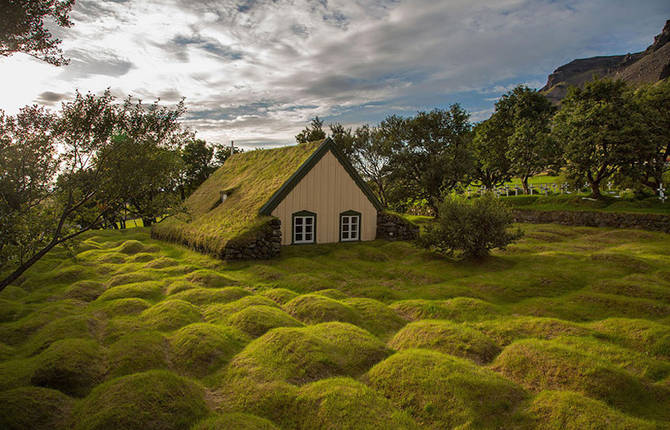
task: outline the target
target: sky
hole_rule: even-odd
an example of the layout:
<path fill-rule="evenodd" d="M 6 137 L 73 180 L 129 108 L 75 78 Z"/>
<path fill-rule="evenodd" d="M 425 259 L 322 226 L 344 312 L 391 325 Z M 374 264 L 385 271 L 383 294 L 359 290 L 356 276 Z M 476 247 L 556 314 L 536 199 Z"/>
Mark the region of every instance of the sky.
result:
<path fill-rule="evenodd" d="M 100 93 L 109 87 L 120 100 L 129 95 L 150 103 L 159 97 L 163 104 L 173 104 L 184 97 L 188 112 L 183 122 L 211 143 L 227 143 L 232 140 L 241 147 L 268 147 L 295 143 L 294 136 L 315 116 L 353 128 L 365 123 L 376 124 L 390 114 L 407 115 L 459 103 L 470 112 L 472 121 L 483 121 L 493 112 L 495 100 L 519 83 L 540 89 L 553 69 L 574 59 L 600 55 L 612 55 L 645 50 L 670 16 L 670 2 L 664 0 L 177 0 L 78 0 L 71 15 L 75 27 L 54 29 L 71 64 L 57 68 L 22 54 L 0 58 L 0 108 L 13 115 L 24 105 L 35 103 L 57 108 L 77 91 Z"/>

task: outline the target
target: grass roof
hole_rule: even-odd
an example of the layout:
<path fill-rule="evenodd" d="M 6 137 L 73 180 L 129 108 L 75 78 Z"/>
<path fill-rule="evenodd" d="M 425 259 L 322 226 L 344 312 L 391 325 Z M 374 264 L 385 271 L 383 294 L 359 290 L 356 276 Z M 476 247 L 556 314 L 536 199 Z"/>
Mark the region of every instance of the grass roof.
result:
<path fill-rule="evenodd" d="M 152 234 L 160 239 L 178 242 L 199 250 L 219 256 L 229 241 L 247 237 L 262 228 L 271 217 L 259 215 L 260 209 L 320 145 L 322 141 L 308 143 L 274 149 L 249 151 L 233 155 L 194 192 L 185 202 L 190 219 L 169 219 L 153 227 Z M 224 203 L 221 203 L 221 192 L 226 192 L 228 196 Z"/>

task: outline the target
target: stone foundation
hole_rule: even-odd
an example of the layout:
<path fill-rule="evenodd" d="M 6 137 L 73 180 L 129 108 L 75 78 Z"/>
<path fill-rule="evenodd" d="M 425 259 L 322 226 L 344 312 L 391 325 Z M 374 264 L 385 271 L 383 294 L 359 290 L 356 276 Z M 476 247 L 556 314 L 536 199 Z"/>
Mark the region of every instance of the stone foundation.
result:
<path fill-rule="evenodd" d="M 419 227 L 398 215 L 390 213 L 380 212 L 377 217 L 377 224 L 376 239 L 396 240 L 404 240 L 409 241 L 418 239 L 419 235 Z"/>
<path fill-rule="evenodd" d="M 281 223 L 279 219 L 274 218 L 261 228 L 254 238 L 233 239 L 227 243 L 222 253 L 221 258 L 225 260 L 264 260 L 273 258 L 279 256 L 281 248 Z"/>
<path fill-rule="evenodd" d="M 513 210 L 515 222 L 538 223 L 552 223 L 565 225 L 580 226 L 642 229 L 646 230 L 670 233 L 670 216 L 659 214 L 615 213 L 603 212 L 575 211 L 548 211 L 526 210 Z"/>

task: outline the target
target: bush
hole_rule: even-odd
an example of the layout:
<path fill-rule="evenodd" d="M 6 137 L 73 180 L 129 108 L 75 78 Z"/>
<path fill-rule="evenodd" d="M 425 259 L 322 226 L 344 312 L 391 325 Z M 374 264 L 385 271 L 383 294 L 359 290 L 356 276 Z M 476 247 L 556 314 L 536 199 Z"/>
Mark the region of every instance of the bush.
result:
<path fill-rule="evenodd" d="M 521 237 L 522 233 L 519 229 L 514 232 L 508 231 L 513 221 L 512 213 L 506 205 L 492 195 L 488 194 L 478 198 L 469 200 L 459 196 L 448 196 L 439 206 L 439 214 L 436 224 L 427 226 L 425 232 L 419 239 L 419 243 L 426 248 L 433 249 L 441 253 L 452 255 L 458 252 L 467 258 L 480 258 L 489 254 L 490 250 L 497 248 L 503 249 L 509 244 Z"/>

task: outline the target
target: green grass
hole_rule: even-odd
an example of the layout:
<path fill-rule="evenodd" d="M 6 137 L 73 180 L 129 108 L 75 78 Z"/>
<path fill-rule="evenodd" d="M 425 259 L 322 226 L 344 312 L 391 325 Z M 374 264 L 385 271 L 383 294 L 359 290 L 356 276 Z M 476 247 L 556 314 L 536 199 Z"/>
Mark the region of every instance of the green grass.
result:
<path fill-rule="evenodd" d="M 670 204 L 661 202 L 657 197 L 649 197 L 644 199 L 628 198 L 615 198 L 607 195 L 602 199 L 598 200 L 590 199 L 589 194 L 583 193 L 578 194 L 548 195 L 525 195 L 502 197 L 501 198 L 512 207 L 518 209 L 529 209 L 543 211 L 586 211 L 603 212 L 626 213 L 645 213 L 670 215 Z"/>
<path fill-rule="evenodd" d="M 27 272 L 21 281 L 0 293 L 0 399 L 6 406 L 0 413 L 0 428 L 77 428 L 288 429 L 405 428 L 429 429 L 544 428 L 669 428 L 670 413 L 670 235 L 643 231 L 528 224 L 522 240 L 480 262 L 457 261 L 435 256 L 408 243 L 381 241 L 282 248 L 282 257 L 273 261 L 225 263 L 180 246 L 151 239 L 146 229 L 89 232 L 73 255 L 58 249 Z"/>

